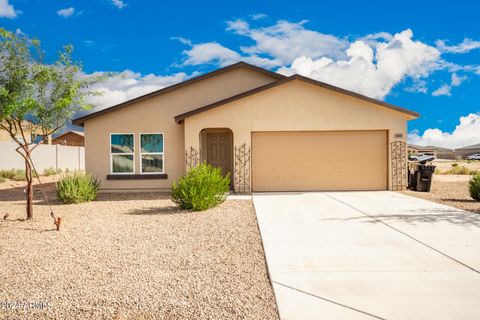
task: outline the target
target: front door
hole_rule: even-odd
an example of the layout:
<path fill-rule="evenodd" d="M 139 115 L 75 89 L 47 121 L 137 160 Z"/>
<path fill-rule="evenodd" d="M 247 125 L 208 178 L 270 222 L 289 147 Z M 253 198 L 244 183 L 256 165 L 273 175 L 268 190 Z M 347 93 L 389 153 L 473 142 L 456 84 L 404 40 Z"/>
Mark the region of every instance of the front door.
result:
<path fill-rule="evenodd" d="M 230 172 L 230 176 L 232 176 L 233 167 L 232 162 L 232 140 L 231 133 L 227 131 L 220 132 L 206 132 L 207 142 L 207 162 L 213 166 L 221 168 L 223 176 Z"/>

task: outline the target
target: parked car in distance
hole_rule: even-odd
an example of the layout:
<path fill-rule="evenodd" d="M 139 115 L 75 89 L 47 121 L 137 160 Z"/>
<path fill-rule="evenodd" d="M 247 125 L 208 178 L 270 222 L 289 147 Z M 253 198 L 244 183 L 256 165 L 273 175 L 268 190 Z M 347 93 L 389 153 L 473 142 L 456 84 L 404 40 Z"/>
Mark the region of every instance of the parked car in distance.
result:
<path fill-rule="evenodd" d="M 413 161 L 419 161 L 421 159 L 425 159 L 433 157 L 433 159 L 432 160 L 437 158 L 434 155 L 425 153 L 421 153 L 417 154 L 411 154 L 408 156 L 408 160 Z"/>
<path fill-rule="evenodd" d="M 408 155 L 408 160 L 412 161 L 416 161 L 418 157 L 419 156 L 415 154 L 412 154 Z"/>
<path fill-rule="evenodd" d="M 473 154 L 468 156 L 467 155 L 467 160 L 480 160 L 480 154 Z"/>

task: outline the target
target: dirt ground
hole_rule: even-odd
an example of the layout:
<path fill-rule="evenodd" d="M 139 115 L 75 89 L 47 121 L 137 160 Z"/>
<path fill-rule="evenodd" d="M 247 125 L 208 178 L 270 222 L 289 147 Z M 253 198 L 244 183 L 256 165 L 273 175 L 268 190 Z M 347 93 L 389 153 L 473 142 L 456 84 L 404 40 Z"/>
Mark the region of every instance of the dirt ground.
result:
<path fill-rule="evenodd" d="M 17 188 L 25 188 L 26 186 L 26 182 L 24 181 L 17 181 L 6 179 L 5 180 L 7 181 L 0 183 L 0 190 L 12 189 Z M 40 176 L 40 182 L 52 185 L 51 184 L 59 180 L 62 176 L 61 174 L 56 174 L 58 175 L 44 176 Z M 34 185 L 38 185 L 38 181 L 37 178 L 34 178 Z"/>
<path fill-rule="evenodd" d="M 261 319 L 277 319 L 276 305 L 267 274 L 266 265 L 253 206 L 250 200 L 228 200 L 216 208 L 198 213 L 177 210 L 169 196 L 152 193 L 129 193 L 101 194 L 95 202 L 75 205 L 63 205 L 54 200 L 54 212 L 63 219 L 61 232 L 55 231 L 49 211 L 37 187 L 35 193 L 36 199 L 34 221 L 22 221 L 25 215 L 23 185 L 0 190 L 0 219 L 8 212 L 9 218 L 0 221 L 0 319 Z M 51 182 L 48 186 L 50 197 L 55 198 L 53 191 L 54 186 Z"/>
<path fill-rule="evenodd" d="M 456 163 L 459 166 L 463 166 L 471 170 L 476 170 L 480 171 L 480 161 L 472 161 L 460 160 L 456 161 L 452 160 L 446 160 L 438 159 L 432 162 L 432 164 L 436 166 L 436 169 L 442 172 L 444 172 L 452 168 L 452 164 Z"/>
<path fill-rule="evenodd" d="M 434 175 L 432 182 L 431 192 L 418 192 L 409 190 L 401 192 L 413 196 L 455 207 L 473 212 L 480 213 L 480 202 L 475 201 L 470 197 L 468 189 L 468 182 L 471 176 L 465 175 Z"/>

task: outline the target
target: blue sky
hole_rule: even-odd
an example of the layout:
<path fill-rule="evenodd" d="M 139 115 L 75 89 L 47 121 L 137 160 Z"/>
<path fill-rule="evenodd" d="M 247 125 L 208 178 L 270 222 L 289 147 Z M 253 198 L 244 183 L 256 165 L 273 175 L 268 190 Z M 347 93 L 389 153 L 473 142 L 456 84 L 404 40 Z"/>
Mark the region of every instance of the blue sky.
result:
<path fill-rule="evenodd" d="M 127 72 L 124 78 L 110 80 L 102 86 L 106 93 L 94 103 L 107 106 L 217 68 L 241 60 L 287 74 L 299 73 L 420 112 L 421 118 L 409 123 L 410 142 L 456 147 L 480 142 L 480 32 L 477 15 L 480 10 L 480 4 L 473 1 L 403 1 L 396 4 L 385 1 L 360 2 L 356 1 L 327 2 L 317 1 L 147 1 L 122 0 L 0 0 L 0 26 L 13 31 L 18 29 L 29 36 L 40 38 L 48 61 L 52 61 L 63 44 L 74 44 L 76 58 L 83 62 L 86 73 L 109 71 Z"/>

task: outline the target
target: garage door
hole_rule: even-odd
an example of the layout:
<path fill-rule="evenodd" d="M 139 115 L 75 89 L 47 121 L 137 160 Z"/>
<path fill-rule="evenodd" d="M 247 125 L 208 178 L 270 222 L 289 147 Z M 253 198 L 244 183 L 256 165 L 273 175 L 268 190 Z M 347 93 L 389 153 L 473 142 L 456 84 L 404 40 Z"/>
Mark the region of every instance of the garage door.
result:
<path fill-rule="evenodd" d="M 252 186 L 254 191 L 297 191 L 320 190 L 387 190 L 387 131 L 335 131 L 321 132 L 317 131 L 299 132 L 252 132 Z"/>

